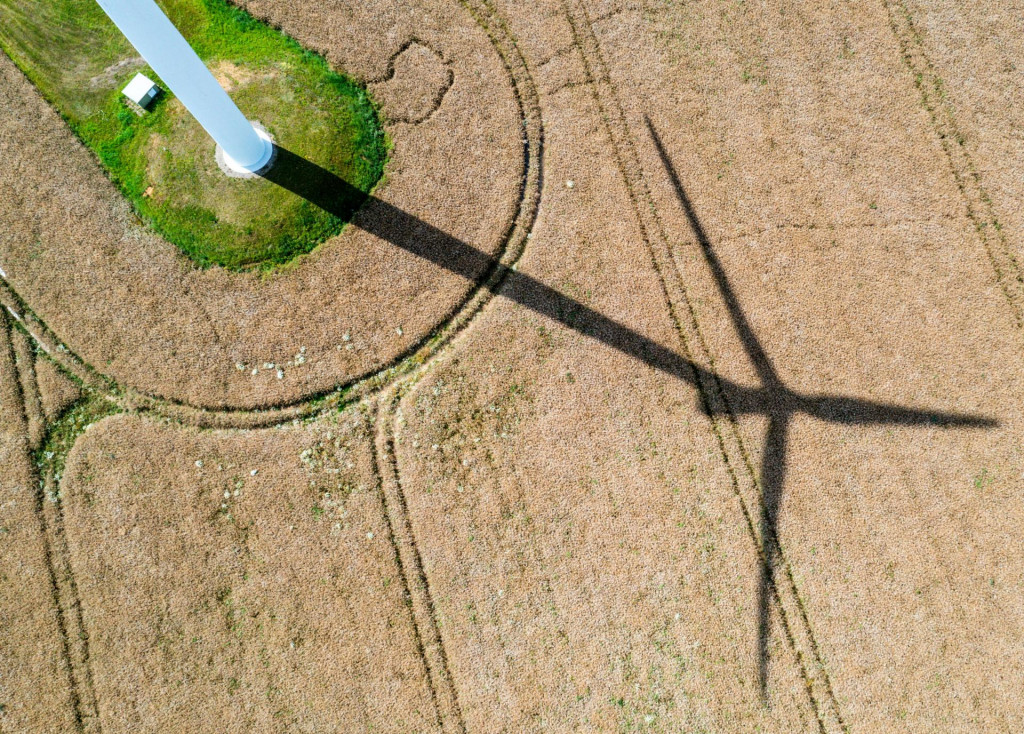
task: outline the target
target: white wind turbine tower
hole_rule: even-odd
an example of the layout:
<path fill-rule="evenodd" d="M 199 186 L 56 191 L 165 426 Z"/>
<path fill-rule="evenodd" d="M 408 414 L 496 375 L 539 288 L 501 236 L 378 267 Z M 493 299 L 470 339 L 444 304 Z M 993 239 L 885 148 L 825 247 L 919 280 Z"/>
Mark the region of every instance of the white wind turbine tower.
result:
<path fill-rule="evenodd" d="M 248 121 L 181 34 L 153 0 L 97 0 L 99 5 L 146 61 L 218 145 L 224 164 L 237 175 L 252 175 L 267 167 L 273 158 L 274 146 L 269 136 Z"/>

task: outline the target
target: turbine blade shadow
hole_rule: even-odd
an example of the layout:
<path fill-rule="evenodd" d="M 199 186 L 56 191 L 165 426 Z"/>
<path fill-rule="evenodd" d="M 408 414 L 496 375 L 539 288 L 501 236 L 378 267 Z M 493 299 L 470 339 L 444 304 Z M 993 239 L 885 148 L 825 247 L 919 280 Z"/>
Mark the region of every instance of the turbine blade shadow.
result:
<path fill-rule="evenodd" d="M 760 414 L 770 418 L 759 476 L 761 561 L 758 590 L 758 679 L 763 700 L 767 701 L 772 597 L 781 603 L 774 575 L 782 554 L 777 532 L 778 512 L 783 499 L 788 432 L 793 415 L 801 413 L 832 423 L 913 426 L 931 425 L 988 428 L 998 425 L 996 420 L 982 416 L 914 409 L 843 396 L 798 394 L 784 385 L 746 317 L 691 202 L 651 121 L 644 117 L 651 137 L 730 315 L 730 319 L 761 382 L 760 387 L 746 387 L 718 375 L 636 331 L 555 290 L 531 276 L 515 271 L 490 255 L 383 200 L 359 190 L 329 171 L 279 146 L 277 162 L 263 177 L 339 218 L 348 219 L 355 212 L 352 224 L 391 244 L 472 282 L 491 282 L 492 292 L 606 345 L 665 374 L 688 383 L 702 396 L 705 384 L 718 384 L 726 405 L 713 411 L 734 415 Z"/>
<path fill-rule="evenodd" d="M 761 551 L 760 575 L 758 589 L 758 683 L 762 700 L 767 702 L 768 673 L 770 658 L 769 646 L 771 631 L 771 602 L 773 597 L 779 598 L 775 587 L 775 569 L 780 551 L 777 536 L 777 521 L 784 485 L 789 416 L 785 412 L 771 417 L 763 450 L 760 477 L 761 512 L 760 521 Z"/>
<path fill-rule="evenodd" d="M 805 395 L 789 390 L 783 383 L 773 389 L 743 387 L 725 380 L 723 391 L 727 406 L 718 412 L 736 415 L 762 415 L 774 408 L 784 408 L 794 414 L 802 413 L 825 422 L 847 425 L 870 424 L 882 425 L 992 428 L 999 425 L 998 420 L 985 416 L 974 414 L 912 408 L 842 395 Z"/>
<path fill-rule="evenodd" d="M 650 120 L 645 115 L 644 119 L 653 142 L 700 248 L 705 260 L 711 271 L 717 287 L 724 301 L 735 329 L 764 387 L 780 384 L 778 376 L 771 361 L 749 323 L 729 282 L 722 265 L 718 258 L 687 194 L 678 177 L 659 136 Z"/>
<path fill-rule="evenodd" d="M 670 349 L 550 287 L 533 277 L 516 271 L 465 242 L 442 231 L 419 218 L 387 202 L 359 190 L 316 164 L 279 147 L 277 162 L 263 177 L 289 190 L 324 210 L 343 218 L 351 216 L 353 200 L 359 199 L 364 204 L 352 220 L 352 224 L 408 252 L 471 281 L 487 280 L 495 274 L 497 283 L 493 290 L 500 295 L 647 364 L 655 369 L 696 386 L 699 379 L 711 375 L 708 371 Z"/>
<path fill-rule="evenodd" d="M 973 414 L 925 410 L 917 410 L 895 405 L 848 397 L 827 396 L 800 397 L 799 411 L 825 421 L 842 424 L 868 424 L 910 426 L 928 426 L 993 428 L 999 425 L 996 419 Z"/>
<path fill-rule="evenodd" d="M 727 309 L 734 328 L 762 383 L 760 388 L 745 388 L 716 376 L 722 388 L 724 408 L 720 411 L 731 416 L 747 414 L 768 415 L 770 420 L 763 451 L 760 475 L 760 511 L 761 569 L 758 590 L 758 681 L 762 698 L 767 703 L 767 695 L 772 596 L 781 604 L 781 596 L 775 584 L 775 572 L 782 553 L 777 531 L 777 518 L 783 497 L 789 424 L 794 414 L 803 413 L 831 423 L 913 426 L 933 425 L 990 428 L 998 424 L 993 418 L 950 412 L 919 410 L 843 396 L 805 396 L 792 391 L 783 383 L 742 309 L 735 293 L 657 132 L 649 118 L 644 116 L 645 122 L 655 148 Z"/>

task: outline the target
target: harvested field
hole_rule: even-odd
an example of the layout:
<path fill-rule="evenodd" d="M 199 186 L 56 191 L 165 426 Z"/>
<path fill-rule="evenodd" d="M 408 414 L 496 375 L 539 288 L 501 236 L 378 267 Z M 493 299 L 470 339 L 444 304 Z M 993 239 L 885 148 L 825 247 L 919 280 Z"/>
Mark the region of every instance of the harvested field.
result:
<path fill-rule="evenodd" d="M 344 234 L 272 277 L 193 267 L 138 223 L 61 120 L 7 60 L 0 57 L 0 142 L 8 165 L 0 175 L 0 456 L 0 623 L 0 731 L 110 731 L 683 732 L 1017 732 L 1024 726 L 1024 287 L 1017 15 L 999 3 L 892 0 L 877 3 L 604 1 L 249 2 L 243 6 L 365 83 L 383 107 L 395 147 L 381 186 Z"/>
<path fill-rule="evenodd" d="M 258 729 L 420 731 L 435 722 L 430 693 L 382 509 L 366 422 L 356 412 L 301 429 L 270 429 L 242 434 L 184 432 L 129 417 L 110 418 L 91 429 L 70 455 L 62 488 L 68 549 L 82 607 L 99 727 L 105 731 L 213 731 Z M 93 543 L 96 537 L 110 538 L 100 551 Z"/>

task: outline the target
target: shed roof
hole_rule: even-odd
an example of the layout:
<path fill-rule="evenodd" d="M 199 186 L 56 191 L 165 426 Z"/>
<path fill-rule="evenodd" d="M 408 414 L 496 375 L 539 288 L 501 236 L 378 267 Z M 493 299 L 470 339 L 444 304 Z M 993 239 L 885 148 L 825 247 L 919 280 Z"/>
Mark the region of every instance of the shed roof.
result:
<path fill-rule="evenodd" d="M 157 85 L 145 75 L 138 73 L 123 90 L 123 94 L 136 103 L 141 104 L 148 102 L 155 92 Z"/>

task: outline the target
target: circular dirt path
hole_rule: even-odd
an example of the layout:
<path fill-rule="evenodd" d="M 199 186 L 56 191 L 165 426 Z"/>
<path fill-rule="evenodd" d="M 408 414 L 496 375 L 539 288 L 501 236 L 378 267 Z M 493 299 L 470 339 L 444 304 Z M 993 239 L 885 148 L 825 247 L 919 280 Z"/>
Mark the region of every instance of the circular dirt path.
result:
<path fill-rule="evenodd" d="M 0 266 L 20 300 L 71 351 L 98 372 L 130 390 L 162 402 L 219 410 L 257 409 L 292 405 L 385 370 L 420 349 L 467 304 L 514 238 L 526 237 L 520 222 L 530 187 L 526 113 L 512 73 L 503 60 L 500 45 L 462 8 L 451 2 L 383 2 L 318 19 L 289 11 L 287 4 L 252 4 L 253 13 L 265 12 L 307 47 L 324 53 L 333 64 L 366 81 L 383 106 L 394 148 L 382 186 L 342 234 L 285 269 L 268 276 L 198 269 L 172 246 L 144 228 L 69 129 L 6 58 L 0 58 L 0 80 L 9 93 L 5 125 L 13 166 L 21 171 L 16 194 L 2 216 L 6 236 L 0 239 Z M 351 27 L 367 28 L 366 34 L 351 34 Z"/>

